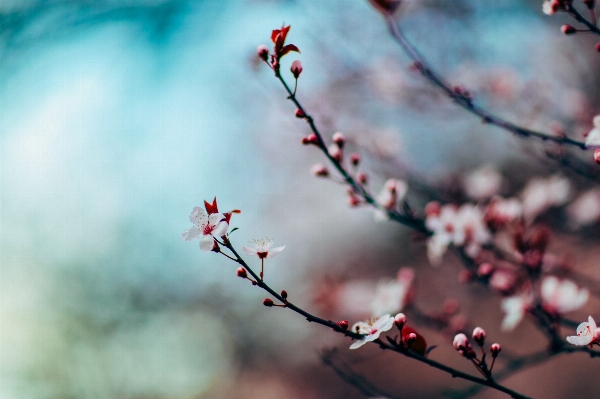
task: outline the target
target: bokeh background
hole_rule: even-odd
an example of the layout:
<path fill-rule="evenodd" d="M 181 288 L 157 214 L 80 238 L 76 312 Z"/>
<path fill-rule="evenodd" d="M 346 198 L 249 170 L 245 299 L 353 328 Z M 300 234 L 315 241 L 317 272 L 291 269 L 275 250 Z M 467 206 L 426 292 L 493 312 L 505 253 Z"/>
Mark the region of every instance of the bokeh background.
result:
<path fill-rule="evenodd" d="M 369 209 L 349 209 L 344 187 L 310 176 L 310 166 L 324 157 L 299 143 L 308 128 L 293 116 L 294 109 L 267 67 L 255 61 L 255 46 L 269 43 L 271 30 L 291 23 L 288 41 L 298 45 L 303 53 L 285 56 L 283 70 L 296 58 L 304 63 L 298 94 L 327 134 L 343 130 L 352 148 L 362 151 L 375 192 L 389 176 L 410 179 L 449 189 L 470 169 L 489 164 L 504 173 L 503 193 L 517 192 L 531 176 L 556 173 L 556 165 L 541 155 L 545 149 L 483 124 L 452 105 L 407 68 L 410 64 L 388 35 L 380 15 L 364 1 L 60 0 L 5 0 L 0 3 L 0 393 L 2 399 L 91 398 L 361 398 L 365 396 L 320 361 L 320 349 L 335 347 L 348 364 L 399 397 L 437 397 L 446 391 L 470 386 L 424 366 L 368 347 L 349 354 L 349 341 L 286 311 L 262 307 L 263 293 L 235 276 L 235 264 L 180 240 L 193 207 L 217 196 L 221 210 L 242 209 L 231 225 L 241 228 L 231 236 L 238 247 L 266 235 L 287 249 L 267 264 L 266 277 L 276 288 L 285 288 L 294 302 L 333 318 L 355 320 L 337 308 L 322 306 L 328 281 L 375 281 L 409 265 L 417 270 L 416 297 L 425 309 L 439 309 L 446 298 L 456 298 L 468 319 L 495 332 L 492 339 L 523 353 L 545 347 L 542 335 L 525 322 L 513 333 L 497 332 L 502 317 L 498 298 L 481 288 L 459 285 L 456 276 L 460 267 L 450 255 L 440 270 L 429 267 L 423 242 L 412 241 L 409 230 L 391 222 L 376 223 Z M 515 121 L 545 131 L 567 127 L 581 139 L 599 108 L 599 59 L 590 36 L 564 37 L 558 29 L 567 18 L 543 16 L 540 1 L 412 0 L 399 18 L 407 34 L 436 68 L 455 82 L 473 89 L 478 101 Z M 580 380 L 598 365 L 580 354 L 538 366 L 506 381 L 508 385 L 535 397 L 557 398 L 599 390 L 598 379 Z M 593 275 L 597 257 L 597 227 L 591 227 L 586 242 L 579 237 L 554 240 L 556 252 L 571 255 L 580 270 Z M 436 357 L 466 371 L 475 371 L 454 353 L 445 336 L 423 326 Z M 417 209 L 428 200 L 427 195 L 408 194 Z M 593 301 L 573 318 L 582 320 L 598 303 Z M 576 188 L 590 184 L 576 176 L 570 176 Z M 478 397 L 501 397 L 486 391 Z"/>

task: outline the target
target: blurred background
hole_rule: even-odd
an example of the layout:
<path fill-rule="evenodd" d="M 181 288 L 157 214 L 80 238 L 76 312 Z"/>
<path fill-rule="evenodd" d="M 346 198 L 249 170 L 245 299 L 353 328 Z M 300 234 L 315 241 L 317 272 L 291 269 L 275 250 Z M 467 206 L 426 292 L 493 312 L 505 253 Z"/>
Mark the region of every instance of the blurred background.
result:
<path fill-rule="evenodd" d="M 518 193 L 530 177 L 555 174 L 559 166 L 543 155 L 550 148 L 517 139 L 462 112 L 409 69 L 409 61 L 391 40 L 380 15 L 365 1 L 255 0 L 224 1 L 180 0 L 3 0 L 0 4 L 0 398 L 4 399 L 94 398 L 362 398 L 366 396 L 320 361 L 321 349 L 337 347 L 340 358 L 386 390 L 402 398 L 436 397 L 471 385 L 404 358 L 368 347 L 349 353 L 350 341 L 281 309 L 262 307 L 263 292 L 235 276 L 235 264 L 180 240 L 193 207 L 216 196 L 221 210 L 242 209 L 232 220 L 234 246 L 267 236 L 288 247 L 266 265 L 266 279 L 277 289 L 287 289 L 291 301 L 334 320 L 358 321 L 359 314 L 326 295 L 331 287 L 355 281 L 374 283 L 381 278 L 392 278 L 402 266 L 416 269 L 415 300 L 426 310 L 437 311 L 448 298 L 455 298 L 465 319 L 494 332 L 492 339 L 520 354 L 544 348 L 544 337 L 526 322 L 512 333 L 500 333 L 500 299 L 481 287 L 458 284 L 460 264 L 450 255 L 438 270 L 428 264 L 424 242 L 411 240 L 410 230 L 392 222 L 376 223 L 370 210 L 348 208 L 345 187 L 311 177 L 310 166 L 325 159 L 315 149 L 299 145 L 307 130 L 267 66 L 256 61 L 255 48 L 270 43 L 271 30 L 291 23 L 288 39 L 303 51 L 283 58 L 282 71 L 298 58 L 304 64 L 298 94 L 327 136 L 343 130 L 352 149 L 361 151 L 375 193 L 390 176 L 431 185 L 455 194 L 465 173 L 488 164 L 503 175 L 502 194 Z M 558 28 L 569 19 L 542 15 L 540 1 L 412 0 L 398 17 L 405 31 L 435 68 L 456 84 L 471 88 L 478 102 L 515 122 L 544 131 L 567 129 L 579 140 L 591 129 L 592 116 L 600 111 L 600 61 L 591 36 L 564 37 Z M 536 397 L 557 398 L 598 391 L 598 379 L 580 380 L 598 366 L 582 354 L 552 360 L 507 380 L 506 385 Z M 585 228 L 553 239 L 553 251 L 570 258 L 579 270 L 598 277 L 598 221 L 592 220 Z M 441 345 L 431 355 L 460 369 L 476 373 L 453 350 L 446 336 L 424 325 L 423 332 L 430 344 Z M 432 197 L 426 193 L 409 191 L 408 198 L 418 211 Z M 576 191 L 591 187 L 590 181 L 566 171 Z M 582 320 L 599 306 L 595 299 L 572 318 Z M 562 227 L 565 213 L 558 209 L 548 221 Z M 478 397 L 501 397 L 498 393 L 482 392 Z"/>

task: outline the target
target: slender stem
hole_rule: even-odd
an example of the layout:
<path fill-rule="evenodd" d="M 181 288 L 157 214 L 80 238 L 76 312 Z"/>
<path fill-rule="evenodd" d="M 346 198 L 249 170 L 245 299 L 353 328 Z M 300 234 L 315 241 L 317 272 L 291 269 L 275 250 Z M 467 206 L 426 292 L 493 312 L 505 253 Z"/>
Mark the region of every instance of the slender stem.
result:
<path fill-rule="evenodd" d="M 586 26 L 590 31 L 598 35 L 600 35 L 600 28 L 596 27 L 595 21 L 593 23 L 589 21 L 581 15 L 577 9 L 570 4 L 569 3 L 566 7 L 566 11 L 572 16 L 579 22 Z M 594 18 L 595 19 L 595 15 Z"/>
<path fill-rule="evenodd" d="M 264 258 L 261 258 L 261 266 L 260 279 L 263 280 L 264 278 Z"/>
<path fill-rule="evenodd" d="M 386 21 L 391 34 L 396 41 L 415 64 L 422 75 L 428 80 L 447 94 L 458 105 L 475 115 L 481 118 L 483 123 L 491 124 L 513 133 L 518 136 L 524 138 L 532 137 L 561 144 L 573 146 L 583 149 L 586 149 L 584 142 L 577 141 L 565 136 L 555 136 L 532 130 L 516 125 L 492 114 L 484 109 L 473 104 L 471 100 L 463 95 L 458 93 L 436 73 L 431 69 L 417 50 L 409 42 L 391 16 L 387 16 Z"/>

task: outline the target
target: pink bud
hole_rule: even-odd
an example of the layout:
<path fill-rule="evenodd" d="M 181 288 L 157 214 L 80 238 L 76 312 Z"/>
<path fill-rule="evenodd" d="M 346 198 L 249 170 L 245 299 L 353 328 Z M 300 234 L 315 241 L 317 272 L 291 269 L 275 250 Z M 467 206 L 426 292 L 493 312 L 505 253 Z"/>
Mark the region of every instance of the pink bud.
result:
<path fill-rule="evenodd" d="M 335 132 L 332 138 L 333 142 L 339 146 L 342 149 L 345 143 L 345 139 L 344 135 L 340 132 Z"/>
<path fill-rule="evenodd" d="M 269 51 L 266 45 L 259 45 L 257 48 L 257 56 L 264 61 L 267 61 L 268 59 Z"/>
<path fill-rule="evenodd" d="M 245 268 L 241 267 L 239 267 L 236 271 L 237 276 L 243 278 L 247 278 L 247 273 Z"/>
<path fill-rule="evenodd" d="M 568 35 L 576 33 L 576 29 L 572 26 L 567 24 L 561 26 L 561 32 L 566 35 Z"/>
<path fill-rule="evenodd" d="M 490 351 L 493 358 L 495 358 L 497 357 L 501 350 L 501 345 L 497 343 L 495 343 L 490 346 Z"/>
<path fill-rule="evenodd" d="M 457 351 L 459 350 L 468 348 L 469 345 L 468 340 L 465 334 L 464 333 L 460 333 L 455 336 L 455 337 L 453 341 L 453 345 L 454 347 Z"/>
<path fill-rule="evenodd" d="M 301 109 L 297 109 L 295 112 L 295 116 L 300 119 L 305 118 L 306 116 L 306 114 Z"/>
<path fill-rule="evenodd" d="M 452 315 L 456 314 L 459 310 L 459 303 L 456 299 L 452 298 L 446 298 L 448 299 L 444 300 L 443 305 L 442 305 L 444 313 L 448 315 Z"/>
<path fill-rule="evenodd" d="M 308 136 L 303 138 L 302 140 L 302 144 L 306 145 L 311 144 L 317 144 L 318 142 L 318 138 L 316 134 L 311 134 Z"/>
<path fill-rule="evenodd" d="M 473 273 L 468 270 L 461 270 L 458 275 L 458 281 L 461 283 L 467 283 L 472 281 L 473 279 Z"/>
<path fill-rule="evenodd" d="M 414 333 L 408 333 L 404 339 L 405 346 L 408 348 L 409 347 L 417 340 L 417 335 Z"/>
<path fill-rule="evenodd" d="M 298 60 L 294 60 L 296 61 L 292 62 L 290 70 L 295 78 L 298 79 L 303 70 L 301 62 Z"/>
<path fill-rule="evenodd" d="M 435 201 L 430 201 L 425 207 L 425 212 L 426 216 L 436 216 L 440 214 L 441 210 L 441 206 L 439 202 Z"/>
<path fill-rule="evenodd" d="M 352 165 L 357 167 L 360 162 L 360 154 L 355 152 L 356 153 L 352 153 L 350 159 Z"/>
<path fill-rule="evenodd" d="M 342 162 L 343 157 L 343 153 L 341 148 L 337 145 L 333 144 L 328 147 L 328 152 L 331 157 L 338 162 Z"/>
<path fill-rule="evenodd" d="M 477 271 L 477 275 L 480 277 L 486 277 L 490 275 L 492 273 L 494 269 L 492 265 L 491 264 L 486 262 L 479 265 Z"/>
<path fill-rule="evenodd" d="M 263 301 L 263 305 L 268 307 L 272 307 L 274 304 L 272 300 L 268 298 L 265 298 Z"/>
<path fill-rule="evenodd" d="M 594 161 L 598 164 L 600 164 L 600 149 L 596 149 L 594 152 Z"/>
<path fill-rule="evenodd" d="M 353 194 L 350 194 L 349 196 L 348 203 L 351 207 L 355 207 L 361 204 L 361 203 L 360 199 Z"/>
<path fill-rule="evenodd" d="M 362 172 L 359 172 L 356 177 L 359 183 L 363 184 L 363 185 L 367 184 L 368 178 L 367 174 Z"/>
<path fill-rule="evenodd" d="M 311 173 L 316 176 L 319 177 L 328 177 L 329 173 L 328 168 L 321 164 L 315 164 L 311 169 Z"/>
<path fill-rule="evenodd" d="M 349 325 L 348 322 L 349 321 L 343 320 L 338 323 L 337 323 L 340 328 L 345 331 L 346 330 L 347 330 Z"/>
<path fill-rule="evenodd" d="M 400 313 L 396 315 L 394 319 L 394 322 L 396 326 L 401 331 L 406 322 L 406 316 L 402 313 Z"/>
<path fill-rule="evenodd" d="M 287 299 L 288 295 L 287 291 L 286 290 L 282 290 L 281 292 L 281 296 L 283 299 Z"/>
<path fill-rule="evenodd" d="M 476 327 L 473 331 L 472 337 L 475 342 L 480 346 L 483 346 L 486 336 L 486 332 L 480 327 Z"/>

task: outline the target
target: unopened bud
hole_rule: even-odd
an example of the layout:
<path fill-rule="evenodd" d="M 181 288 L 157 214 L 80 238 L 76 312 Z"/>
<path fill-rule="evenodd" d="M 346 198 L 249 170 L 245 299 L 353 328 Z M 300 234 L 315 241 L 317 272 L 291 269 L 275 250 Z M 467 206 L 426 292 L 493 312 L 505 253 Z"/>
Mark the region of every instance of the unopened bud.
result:
<path fill-rule="evenodd" d="M 410 333 L 406 335 L 404 341 L 405 345 L 407 348 L 411 346 L 417 339 L 417 335 L 414 333 Z"/>
<path fill-rule="evenodd" d="M 594 161 L 598 164 L 600 164 L 600 149 L 596 149 L 594 152 Z"/>
<path fill-rule="evenodd" d="M 329 173 L 328 168 L 321 164 L 315 164 L 311 169 L 311 173 L 316 176 L 319 177 L 328 177 Z"/>
<path fill-rule="evenodd" d="M 269 52 L 268 48 L 264 45 L 259 45 L 257 48 L 257 56 L 264 61 L 266 61 L 268 60 Z"/>
<path fill-rule="evenodd" d="M 318 143 L 318 139 L 317 135 L 313 133 L 307 136 L 302 139 L 302 144 L 306 145 L 311 144 L 316 144 Z"/>
<path fill-rule="evenodd" d="M 354 194 L 350 194 L 349 196 L 348 203 L 351 207 L 355 207 L 361 204 L 361 202 L 359 198 L 355 195 Z"/>
<path fill-rule="evenodd" d="M 343 320 L 337 323 L 337 324 L 341 329 L 345 331 L 347 330 L 349 325 L 348 322 L 349 321 Z"/>
<path fill-rule="evenodd" d="M 281 292 L 281 296 L 283 299 L 287 299 L 288 295 L 287 291 L 286 290 L 282 290 Z"/>
<path fill-rule="evenodd" d="M 272 307 L 274 305 L 273 301 L 269 298 L 265 298 L 263 301 L 263 305 L 268 307 Z"/>
<path fill-rule="evenodd" d="M 490 275 L 492 273 L 494 269 L 492 265 L 491 264 L 486 262 L 479 265 L 477 271 L 477 275 L 480 277 L 486 277 Z"/>
<path fill-rule="evenodd" d="M 333 144 L 328 147 L 328 152 L 331 157 L 338 162 L 342 162 L 343 156 L 343 152 L 341 148 L 337 145 Z"/>
<path fill-rule="evenodd" d="M 464 333 L 460 333 L 455 336 L 455 337 L 453 341 L 453 346 L 457 351 L 468 348 L 469 345 L 468 340 L 465 334 Z"/>
<path fill-rule="evenodd" d="M 296 61 L 292 62 L 290 70 L 295 78 L 298 79 L 303 70 L 301 62 L 298 60 L 294 60 Z"/>
<path fill-rule="evenodd" d="M 363 172 L 359 172 L 356 176 L 357 181 L 362 184 L 365 185 L 366 185 L 368 180 L 368 176 L 367 174 Z"/>
<path fill-rule="evenodd" d="M 305 118 L 306 116 L 306 115 L 303 110 L 299 109 L 298 108 L 295 112 L 295 116 L 300 119 Z"/>
<path fill-rule="evenodd" d="M 394 319 L 394 323 L 399 330 L 403 330 L 402 329 L 406 322 L 406 316 L 402 313 L 400 313 L 396 315 Z"/>
<path fill-rule="evenodd" d="M 356 153 L 352 153 L 350 157 L 351 164 L 354 166 L 358 166 L 358 165 L 360 162 L 361 158 L 359 153 L 355 152 Z"/>
<path fill-rule="evenodd" d="M 501 350 L 501 345 L 497 343 L 495 343 L 490 346 L 490 351 L 493 358 L 495 358 L 497 357 Z"/>
<path fill-rule="evenodd" d="M 480 327 L 476 327 L 473 331 L 472 337 L 475 342 L 480 346 L 483 346 L 486 336 L 486 332 Z"/>
<path fill-rule="evenodd" d="M 345 143 L 345 139 L 344 135 L 340 132 L 336 132 L 332 137 L 333 142 L 339 146 L 342 149 Z"/>
<path fill-rule="evenodd" d="M 241 267 L 239 267 L 236 271 L 237 276 L 243 278 L 247 278 L 247 272 L 245 268 Z"/>
<path fill-rule="evenodd" d="M 568 35 L 576 33 L 576 29 L 572 26 L 567 24 L 561 26 L 561 32 L 566 35 Z"/>

